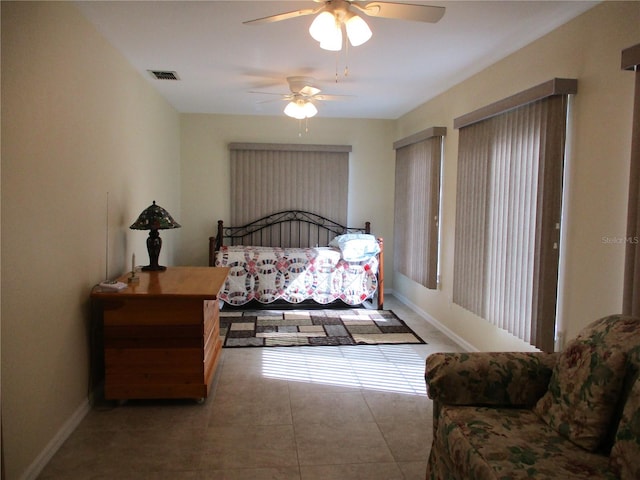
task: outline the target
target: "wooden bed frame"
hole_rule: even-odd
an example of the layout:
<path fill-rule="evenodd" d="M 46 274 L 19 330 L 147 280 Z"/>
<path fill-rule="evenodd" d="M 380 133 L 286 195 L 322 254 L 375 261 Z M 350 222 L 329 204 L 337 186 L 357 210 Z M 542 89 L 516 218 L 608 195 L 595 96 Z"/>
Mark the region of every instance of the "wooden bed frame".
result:
<path fill-rule="evenodd" d="M 310 212 L 299 210 L 287 210 L 266 216 L 239 227 L 225 227 L 222 220 L 217 221 L 217 235 L 209 238 L 209 266 L 214 266 L 216 253 L 223 245 L 238 245 L 301 248 L 320 246 L 327 246 L 332 239 L 336 236 L 348 233 L 365 233 L 370 234 L 370 222 L 366 222 L 364 227 L 347 227 L 327 218 Z M 377 300 L 377 309 L 382 310 L 384 301 L 384 269 L 383 264 L 384 258 L 383 239 L 378 236 L 377 240 L 381 250 L 378 255 L 378 285 L 376 294 Z"/>

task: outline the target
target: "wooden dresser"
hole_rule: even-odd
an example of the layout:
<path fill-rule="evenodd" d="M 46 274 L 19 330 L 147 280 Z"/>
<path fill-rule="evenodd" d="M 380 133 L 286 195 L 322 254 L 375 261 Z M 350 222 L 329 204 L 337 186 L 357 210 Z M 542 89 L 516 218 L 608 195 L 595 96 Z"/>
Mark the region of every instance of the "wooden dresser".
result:
<path fill-rule="evenodd" d="M 111 400 L 162 398 L 192 398 L 203 401 L 208 395 L 222 347 L 219 335 L 219 302 L 217 297 L 228 273 L 229 268 L 203 267 L 168 267 L 166 271 L 137 273 L 140 282 L 118 292 L 105 292 L 96 286 L 90 295 L 103 315 L 103 338 L 104 350 L 105 398 Z M 118 280 L 126 283 L 128 274 Z"/>

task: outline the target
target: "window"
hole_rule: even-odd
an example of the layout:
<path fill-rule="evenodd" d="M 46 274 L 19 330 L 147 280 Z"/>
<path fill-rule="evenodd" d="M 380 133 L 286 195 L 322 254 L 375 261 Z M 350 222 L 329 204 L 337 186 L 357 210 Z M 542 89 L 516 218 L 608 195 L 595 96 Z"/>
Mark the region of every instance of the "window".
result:
<path fill-rule="evenodd" d="M 627 233 L 623 301 L 623 313 L 629 315 L 640 316 L 640 44 L 626 49 L 622 52 L 622 69 L 635 70 L 635 95 L 633 117 L 630 180 L 629 191 Z"/>
<path fill-rule="evenodd" d="M 349 154 L 351 146 L 233 143 L 229 145 L 231 165 L 231 209 L 230 224 L 239 226 L 266 215 L 289 209 L 304 210 L 324 216 L 344 225 L 347 224 L 349 168 Z"/>
<path fill-rule="evenodd" d="M 562 186 L 568 94 L 577 92 L 577 80 L 556 79 L 454 120 L 454 126 L 460 129 L 459 141 L 453 298 L 454 302 L 523 340 L 545 351 L 552 351 L 554 346 Z"/>
<path fill-rule="evenodd" d="M 396 154 L 394 221 L 394 262 L 395 270 L 429 289 L 437 289 L 440 193 L 440 179 L 442 148 L 442 139 L 446 132 L 445 127 L 434 127 L 394 143 Z"/>

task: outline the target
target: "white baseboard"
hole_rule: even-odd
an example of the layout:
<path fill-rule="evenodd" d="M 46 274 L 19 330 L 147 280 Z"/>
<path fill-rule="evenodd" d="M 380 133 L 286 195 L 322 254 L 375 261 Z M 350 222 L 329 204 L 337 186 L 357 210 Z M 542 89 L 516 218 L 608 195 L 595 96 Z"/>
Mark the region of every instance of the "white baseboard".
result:
<path fill-rule="evenodd" d="M 394 291 L 393 296 L 398 300 L 409 307 L 425 319 L 429 323 L 441 331 L 454 342 L 467 352 L 475 352 L 479 351 L 477 348 L 452 331 L 447 327 L 436 319 L 403 296 Z"/>
<path fill-rule="evenodd" d="M 21 476 L 21 480 L 35 480 L 62 445 L 77 427 L 88 413 L 91 407 L 89 399 L 85 399 L 71 416 L 65 422 L 60 429 L 49 442 L 43 450 Z"/>

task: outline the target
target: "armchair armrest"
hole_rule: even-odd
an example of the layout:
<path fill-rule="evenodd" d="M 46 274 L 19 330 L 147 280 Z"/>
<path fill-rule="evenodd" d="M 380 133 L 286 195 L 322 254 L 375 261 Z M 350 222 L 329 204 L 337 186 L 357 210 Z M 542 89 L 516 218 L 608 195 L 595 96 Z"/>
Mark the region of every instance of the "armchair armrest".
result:
<path fill-rule="evenodd" d="M 429 356 L 426 362 L 425 378 L 427 383 L 429 397 L 441 404 L 459 405 L 532 406 L 547 390 L 552 371 L 558 357 L 558 353 L 530 352 L 473 352 L 471 353 L 436 353 Z"/>

